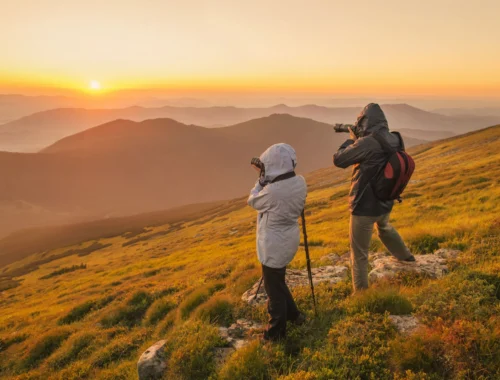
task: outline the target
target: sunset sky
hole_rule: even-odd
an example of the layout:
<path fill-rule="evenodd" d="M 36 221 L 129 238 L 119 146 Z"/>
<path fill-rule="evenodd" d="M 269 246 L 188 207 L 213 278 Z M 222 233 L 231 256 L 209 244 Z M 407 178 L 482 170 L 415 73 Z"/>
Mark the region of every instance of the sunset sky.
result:
<path fill-rule="evenodd" d="M 0 45 L 3 51 L 0 66 L 0 93 L 53 88 L 88 91 L 92 81 L 93 91 L 108 91 L 133 88 L 152 88 L 176 91 L 279 91 L 340 94 L 426 95 L 500 97 L 500 30 L 498 23 L 500 4 L 499 0 L 428 0 L 414 1 L 386 0 L 382 2 L 342 0 L 277 1 L 129 0 L 15 0 L 1 0 Z"/>

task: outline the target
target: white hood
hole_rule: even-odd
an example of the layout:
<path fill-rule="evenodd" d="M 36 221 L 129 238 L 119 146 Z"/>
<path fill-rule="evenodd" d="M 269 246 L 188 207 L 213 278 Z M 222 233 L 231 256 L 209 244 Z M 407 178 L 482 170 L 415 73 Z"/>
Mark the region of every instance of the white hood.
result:
<path fill-rule="evenodd" d="M 297 160 L 295 150 L 290 145 L 283 143 L 275 144 L 268 148 L 260 157 L 261 162 L 264 164 L 265 170 L 265 181 L 270 182 L 280 175 L 287 173 L 292 172 L 297 164 Z"/>

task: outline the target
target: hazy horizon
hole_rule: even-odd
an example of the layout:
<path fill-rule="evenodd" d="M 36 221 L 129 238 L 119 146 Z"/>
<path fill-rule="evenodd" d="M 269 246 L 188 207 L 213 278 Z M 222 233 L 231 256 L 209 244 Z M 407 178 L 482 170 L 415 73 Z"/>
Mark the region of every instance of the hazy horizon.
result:
<path fill-rule="evenodd" d="M 500 102 L 500 51 L 492 48 L 500 39 L 500 32 L 492 27 L 500 10 L 499 2 L 486 0 L 478 4 L 461 1 L 426 1 L 411 5 L 392 0 L 381 5 L 370 2 L 286 2 L 275 1 L 246 4 L 222 1 L 214 2 L 195 0 L 179 3 L 152 1 L 147 4 L 133 0 L 125 2 L 109 1 L 66 2 L 51 0 L 41 3 L 22 0 L 4 4 L 3 13 L 6 21 L 0 25 L 0 43 L 10 47 L 0 69 L 0 93 L 19 93 L 29 95 L 62 95 L 88 98 L 97 103 L 111 97 L 122 96 L 211 99 L 216 105 L 250 105 L 280 103 L 280 99 L 300 99 L 325 104 L 330 99 L 401 99 L 420 107 L 477 107 L 494 105 Z"/>

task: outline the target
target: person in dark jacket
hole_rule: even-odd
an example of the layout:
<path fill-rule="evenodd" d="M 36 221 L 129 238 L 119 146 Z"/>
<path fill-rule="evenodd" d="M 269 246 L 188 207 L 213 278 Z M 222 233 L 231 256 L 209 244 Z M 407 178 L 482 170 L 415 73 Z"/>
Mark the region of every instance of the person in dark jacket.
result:
<path fill-rule="evenodd" d="M 350 130 L 350 139 L 344 142 L 334 155 L 333 162 L 337 167 L 346 168 L 353 165 L 349 202 L 351 214 L 350 223 L 350 234 L 351 256 L 353 287 L 357 291 L 368 287 L 368 253 L 374 224 L 376 224 L 379 237 L 390 253 L 397 259 L 403 261 L 416 261 L 398 233 L 389 222 L 394 201 L 382 201 L 376 197 L 371 186 L 371 182 L 385 164 L 387 159 L 387 155 L 380 144 L 372 135 L 376 133 L 388 141 L 390 145 L 397 149 L 404 147 L 403 143 L 397 135 L 390 133 L 385 115 L 378 104 L 370 103 L 362 110 L 356 122 Z"/>

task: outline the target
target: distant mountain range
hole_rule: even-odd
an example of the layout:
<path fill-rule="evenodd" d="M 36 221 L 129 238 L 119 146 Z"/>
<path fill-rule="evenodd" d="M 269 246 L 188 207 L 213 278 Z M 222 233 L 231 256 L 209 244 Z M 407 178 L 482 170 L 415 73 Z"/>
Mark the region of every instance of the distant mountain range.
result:
<path fill-rule="evenodd" d="M 443 115 L 464 117 L 462 116 L 471 117 L 479 116 L 486 117 L 500 117 L 500 106 L 498 107 L 493 107 L 471 108 L 442 108 L 436 109 L 432 112 L 443 114 Z"/>
<path fill-rule="evenodd" d="M 185 124 L 191 124 L 208 127 L 220 127 L 244 122 L 252 119 L 264 117 L 277 113 L 283 113 L 331 124 L 338 123 L 352 123 L 360 111 L 360 107 L 331 108 L 313 105 L 294 107 L 283 105 L 278 105 L 268 108 L 208 107 L 204 108 L 167 106 L 158 108 L 133 107 L 117 109 L 90 109 L 70 108 L 56 109 L 37 113 L 0 126 L 0 151 L 23 152 L 37 152 L 60 139 L 92 127 L 118 119 L 125 119 L 135 121 L 158 118 L 170 118 Z M 389 121 L 391 129 L 404 129 L 406 135 L 419 139 L 433 140 L 485 127 L 500 122 L 500 116 L 468 117 L 447 116 L 429 112 L 404 104 L 382 105 Z"/>
<path fill-rule="evenodd" d="M 333 152 L 348 136 L 344 134 L 335 134 L 329 124 L 283 114 L 276 114 L 228 127 L 211 129 L 192 125 L 186 125 L 170 119 L 159 119 L 136 122 L 128 120 L 116 120 L 62 139 L 39 153 L 0 153 L 0 200 L 3 204 L 0 221 L 0 235 L 24 227 L 42 225 L 47 222 L 60 224 L 68 220 L 110 217 L 164 209 L 186 204 L 229 199 L 246 193 L 255 181 L 256 175 L 249 165 L 251 157 L 260 155 L 269 145 L 279 142 L 289 143 L 296 148 L 299 160 L 298 171 L 304 173 L 331 165 Z M 419 144 L 423 141 L 406 137 L 406 146 Z M 22 205 L 23 211 L 21 219 L 19 209 Z"/>

